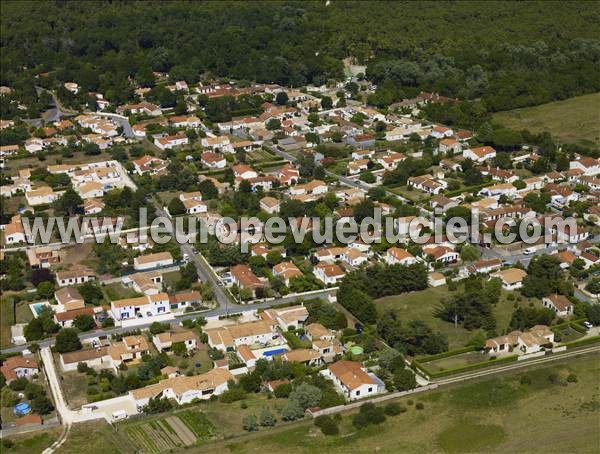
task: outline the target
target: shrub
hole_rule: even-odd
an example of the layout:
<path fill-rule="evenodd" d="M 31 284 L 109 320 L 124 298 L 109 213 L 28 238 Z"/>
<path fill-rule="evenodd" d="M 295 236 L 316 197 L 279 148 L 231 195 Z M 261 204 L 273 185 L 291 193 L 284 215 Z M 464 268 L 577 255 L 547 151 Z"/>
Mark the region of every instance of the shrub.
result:
<path fill-rule="evenodd" d="M 244 401 L 242 401 L 240 405 L 240 408 L 243 409 L 247 409 L 248 407 L 247 403 Z"/>
<path fill-rule="evenodd" d="M 262 410 L 260 417 L 260 424 L 261 426 L 270 427 L 275 426 L 276 422 L 276 419 L 272 412 L 266 407 Z"/>
<path fill-rule="evenodd" d="M 415 406 L 416 409 L 419 410 L 423 410 L 424 408 L 424 404 L 421 402 L 417 402 Z"/>
<path fill-rule="evenodd" d="M 520 384 L 523 385 L 527 385 L 531 384 L 532 380 L 531 379 L 528 375 L 522 375 L 520 379 Z"/>
<path fill-rule="evenodd" d="M 302 418 L 304 415 L 304 411 L 297 402 L 293 401 L 289 401 L 288 403 L 281 411 L 282 418 L 287 421 L 291 421 Z"/>
<path fill-rule="evenodd" d="M 243 426 L 244 430 L 249 431 L 254 431 L 258 430 L 258 421 L 256 416 L 254 415 L 248 415 L 243 418 Z"/>
<path fill-rule="evenodd" d="M 319 427 L 324 435 L 335 435 L 339 434 L 339 428 L 337 422 L 329 416 L 323 415 L 317 417 L 314 422 L 315 426 Z"/>
<path fill-rule="evenodd" d="M 353 425 L 357 428 L 364 427 L 371 424 L 376 425 L 380 424 L 384 422 L 386 418 L 383 408 L 377 407 L 371 403 L 366 403 L 361 406 L 358 414 L 353 417 Z"/>
<path fill-rule="evenodd" d="M 230 388 L 219 396 L 219 400 L 224 403 L 230 403 L 244 399 L 247 396 L 244 390 L 240 388 Z"/>
<path fill-rule="evenodd" d="M 571 383 L 575 383 L 578 382 L 578 376 L 572 373 L 567 376 L 567 382 Z"/>
<path fill-rule="evenodd" d="M 274 391 L 274 395 L 279 398 L 288 398 L 292 390 L 292 385 L 289 383 L 285 383 L 276 387 Z"/>
<path fill-rule="evenodd" d="M 386 415 L 391 416 L 395 416 L 402 413 L 406 412 L 407 410 L 406 408 L 395 402 L 390 402 L 392 403 L 388 403 L 384 408 L 384 411 Z"/>

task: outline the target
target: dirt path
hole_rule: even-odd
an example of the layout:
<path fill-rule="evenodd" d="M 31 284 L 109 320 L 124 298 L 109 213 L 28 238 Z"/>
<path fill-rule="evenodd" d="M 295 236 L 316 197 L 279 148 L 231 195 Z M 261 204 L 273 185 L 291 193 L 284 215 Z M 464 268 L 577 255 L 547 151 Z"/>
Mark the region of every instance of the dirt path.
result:
<path fill-rule="evenodd" d="M 185 446 L 189 446 L 195 444 L 197 439 L 193 432 L 176 416 L 172 416 L 167 418 L 166 419 L 167 423 L 174 428 L 177 433 L 179 437 L 183 442 Z"/>

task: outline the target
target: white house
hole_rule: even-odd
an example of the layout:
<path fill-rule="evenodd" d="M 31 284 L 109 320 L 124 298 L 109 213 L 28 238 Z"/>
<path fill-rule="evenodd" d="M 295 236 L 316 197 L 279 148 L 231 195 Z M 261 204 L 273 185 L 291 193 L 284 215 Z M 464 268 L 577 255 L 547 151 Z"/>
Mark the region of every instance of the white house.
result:
<path fill-rule="evenodd" d="M 490 160 L 496 157 L 496 150 L 489 146 L 484 146 L 480 147 L 470 148 L 463 150 L 463 158 L 468 159 L 480 163 Z"/>
<path fill-rule="evenodd" d="M 170 312 L 169 296 L 165 293 L 160 293 L 156 294 L 111 301 L 111 312 L 115 320 L 125 320 L 137 318 L 148 318 L 159 315 L 165 314 Z"/>
<path fill-rule="evenodd" d="M 139 256 L 134 259 L 134 269 L 139 271 L 142 270 L 146 270 L 154 268 L 172 265 L 174 262 L 173 258 L 170 252 L 166 251 L 162 252 Z"/>
<path fill-rule="evenodd" d="M 176 135 L 156 138 L 153 143 L 159 148 L 163 150 L 168 149 L 174 148 L 176 146 L 188 145 L 189 141 L 187 136 L 183 134 L 178 134 Z"/>
<path fill-rule="evenodd" d="M 404 249 L 397 247 L 392 247 L 387 250 L 384 258 L 385 262 L 389 265 L 401 264 L 402 265 L 411 265 L 418 262 L 417 260 L 411 253 Z"/>
<path fill-rule="evenodd" d="M 490 278 L 500 278 L 502 281 L 502 287 L 507 290 L 514 290 L 522 287 L 523 281 L 526 276 L 527 276 L 527 272 L 518 268 L 508 268 L 510 269 L 502 270 L 498 271 L 490 275 Z"/>
<path fill-rule="evenodd" d="M 345 275 L 344 271 L 337 265 L 333 264 L 321 263 L 316 265 L 313 269 L 313 274 L 322 282 L 327 285 L 333 285 L 338 283 Z"/>
<path fill-rule="evenodd" d="M 257 344 L 266 344 L 279 336 L 276 332 L 274 323 L 261 320 L 250 322 L 242 323 L 211 329 L 205 329 L 208 339 L 209 346 L 223 351 L 233 350 L 237 346 L 244 344 L 250 345 Z"/>
<path fill-rule="evenodd" d="M 567 297 L 563 295 L 554 294 L 549 296 L 542 298 L 542 302 L 544 307 L 552 309 L 558 317 L 568 317 L 572 315 L 574 310 L 574 307 Z"/>
<path fill-rule="evenodd" d="M 368 374 L 360 363 L 351 361 L 339 361 L 327 366 L 329 367 L 321 372 L 324 376 L 332 380 L 337 390 L 348 400 L 354 400 L 372 396 L 385 391 L 385 385 L 373 374 Z"/>
<path fill-rule="evenodd" d="M 223 156 L 213 152 L 208 151 L 201 154 L 201 163 L 210 169 L 221 169 L 226 167 L 227 161 Z"/>
<path fill-rule="evenodd" d="M 181 330 L 173 332 L 164 332 L 153 336 L 152 341 L 159 352 L 171 350 L 173 345 L 179 343 L 183 344 L 188 352 L 196 349 L 198 340 L 197 336 L 191 330 Z"/>
<path fill-rule="evenodd" d="M 166 398 L 173 399 L 180 405 L 190 403 L 196 399 L 200 399 L 204 400 L 208 399 L 213 395 L 217 396 L 227 391 L 229 381 L 235 379 L 229 370 L 222 368 L 215 368 L 204 374 L 192 376 L 180 376 L 166 379 L 145 387 L 129 391 L 130 396 L 134 399 L 137 408 L 141 410 L 148 402 L 150 398 Z"/>

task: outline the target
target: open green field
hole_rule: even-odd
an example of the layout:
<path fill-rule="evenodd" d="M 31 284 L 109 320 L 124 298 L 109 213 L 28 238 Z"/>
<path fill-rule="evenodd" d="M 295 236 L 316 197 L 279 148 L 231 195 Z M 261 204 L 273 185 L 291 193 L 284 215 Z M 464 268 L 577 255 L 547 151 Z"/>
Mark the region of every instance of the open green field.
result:
<path fill-rule="evenodd" d="M 235 453 L 275 452 L 296 453 L 399 453 L 416 453 L 431 452 L 457 454 L 462 453 L 510 453 L 514 452 L 583 453 L 597 452 L 600 440 L 600 385 L 597 379 L 600 369 L 600 357 L 596 355 L 577 359 L 564 364 L 458 386 L 396 400 L 407 409 L 406 413 L 388 419 L 381 425 L 356 430 L 351 424 L 351 418 L 345 413 L 340 426 L 340 435 L 326 437 L 311 424 L 301 424 L 292 428 L 248 435 L 239 440 L 203 447 L 202 452 Z M 572 372 L 577 376 L 578 382 L 566 384 L 563 378 Z M 552 374 L 557 374 L 561 383 L 553 383 L 547 378 Z M 423 402 L 424 409 L 416 410 L 414 402 Z M 521 384 L 522 376 L 527 376 L 531 383 Z"/>
<path fill-rule="evenodd" d="M 600 93 L 596 93 L 532 107 L 512 110 L 494 114 L 493 119 L 500 124 L 516 130 L 527 129 L 532 132 L 536 133 L 547 131 L 563 142 L 576 143 L 589 146 L 593 145 L 600 146 Z"/>
<path fill-rule="evenodd" d="M 433 312 L 444 299 L 450 298 L 453 292 L 449 291 L 447 286 L 426 289 L 426 290 L 381 298 L 375 301 L 379 313 L 383 313 L 387 309 L 393 309 L 399 313 L 402 320 L 406 322 L 417 319 L 425 321 L 434 331 L 440 331 L 448 336 L 450 350 L 466 346 L 476 333 L 450 323 L 433 316 Z M 495 315 L 497 322 L 497 332 L 502 333 L 508 326 L 514 310 L 514 302 L 508 299 L 509 292 L 503 291 L 500 300 L 495 308 Z M 525 306 L 531 303 L 541 308 L 541 301 L 533 299 L 529 299 L 521 296 L 520 305 Z M 515 292 L 516 297 L 521 295 Z"/>
<path fill-rule="evenodd" d="M 472 351 L 428 362 L 426 364 L 427 369 L 433 372 L 437 372 L 454 369 L 484 362 L 490 358 L 489 355 L 480 351 Z"/>

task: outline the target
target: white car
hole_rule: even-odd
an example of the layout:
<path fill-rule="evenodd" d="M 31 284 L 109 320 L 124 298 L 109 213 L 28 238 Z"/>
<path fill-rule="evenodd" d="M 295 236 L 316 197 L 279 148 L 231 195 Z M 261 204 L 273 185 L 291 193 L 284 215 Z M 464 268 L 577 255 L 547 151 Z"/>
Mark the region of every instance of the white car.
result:
<path fill-rule="evenodd" d="M 589 330 L 593 328 L 593 325 L 588 321 L 584 321 L 583 324 L 585 328 Z"/>
<path fill-rule="evenodd" d="M 536 249 L 532 247 L 531 247 L 523 250 L 523 254 L 526 255 L 530 255 L 535 253 L 536 251 Z"/>

